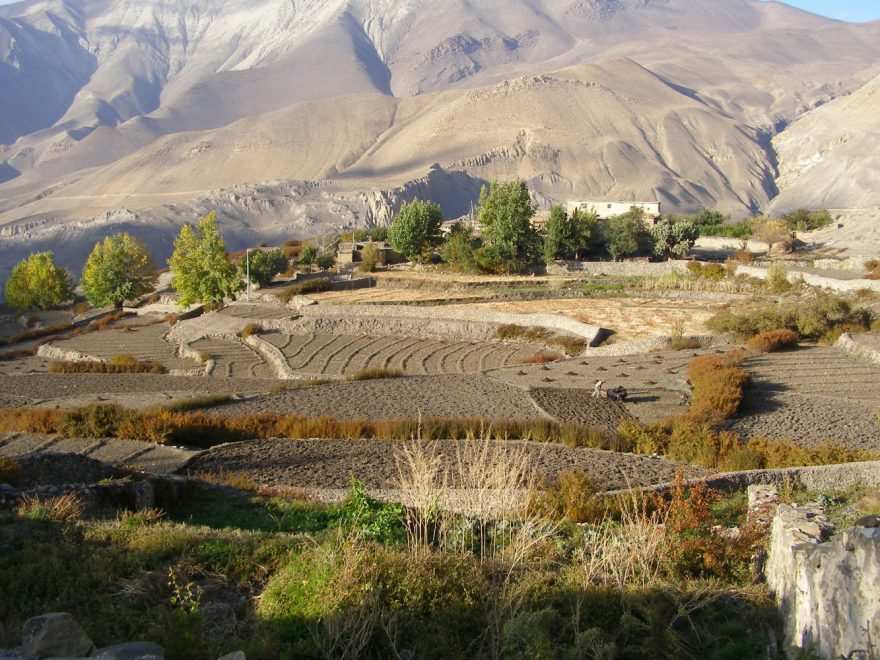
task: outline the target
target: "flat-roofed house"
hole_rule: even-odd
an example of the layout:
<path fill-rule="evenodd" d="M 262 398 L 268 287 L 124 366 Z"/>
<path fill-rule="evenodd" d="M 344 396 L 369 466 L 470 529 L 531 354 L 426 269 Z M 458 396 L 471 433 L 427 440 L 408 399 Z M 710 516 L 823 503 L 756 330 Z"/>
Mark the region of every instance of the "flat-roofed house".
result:
<path fill-rule="evenodd" d="M 606 220 L 611 217 L 628 213 L 633 206 L 642 209 L 644 223 L 649 227 L 653 226 L 661 215 L 660 202 L 633 202 L 611 201 L 572 201 L 567 204 L 567 211 L 570 215 L 575 210 L 595 213 L 600 220 Z"/>

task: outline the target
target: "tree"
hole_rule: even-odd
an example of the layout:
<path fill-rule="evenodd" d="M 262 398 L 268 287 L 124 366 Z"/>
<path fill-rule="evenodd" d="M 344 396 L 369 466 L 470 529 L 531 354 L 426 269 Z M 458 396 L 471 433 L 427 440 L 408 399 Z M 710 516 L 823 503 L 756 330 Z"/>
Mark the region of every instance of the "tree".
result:
<path fill-rule="evenodd" d="M 14 266 L 5 286 L 5 296 L 8 303 L 15 310 L 21 312 L 31 309 L 45 309 L 73 298 L 69 274 L 63 269 L 55 266 L 53 252 L 32 253 Z"/>
<path fill-rule="evenodd" d="M 317 250 L 314 246 L 310 245 L 303 248 L 298 258 L 298 262 L 303 265 L 308 265 L 310 266 L 315 263 L 317 256 Z"/>
<path fill-rule="evenodd" d="M 436 243 L 442 221 L 442 212 L 440 206 L 433 202 L 424 202 L 417 199 L 410 203 L 404 203 L 394 218 L 388 233 L 388 240 L 395 250 L 410 261 L 420 256 L 426 248 Z"/>
<path fill-rule="evenodd" d="M 329 270 L 334 264 L 336 259 L 334 254 L 330 252 L 326 252 L 317 257 L 316 262 L 317 266 L 323 271 Z"/>
<path fill-rule="evenodd" d="M 697 227 L 691 221 L 681 218 L 670 217 L 659 220 L 651 230 L 651 235 L 654 241 L 654 252 L 657 256 L 665 258 L 677 257 L 684 258 L 693 246 L 699 234 Z"/>
<path fill-rule="evenodd" d="M 481 191 L 478 212 L 480 222 L 483 226 L 483 234 L 492 253 L 502 259 L 513 263 L 531 260 L 537 241 L 537 236 L 530 223 L 536 209 L 531 202 L 526 182 L 523 179 L 503 182 L 493 181 L 488 192 L 484 187 Z"/>
<path fill-rule="evenodd" d="M 106 237 L 102 242 L 96 243 L 86 262 L 81 276 L 80 285 L 90 303 L 96 307 L 112 306 L 121 307 L 124 301 L 133 299 L 152 290 L 156 282 L 155 267 L 148 249 L 143 243 L 126 233 Z"/>
<path fill-rule="evenodd" d="M 476 264 L 473 235 L 471 229 L 458 221 L 451 228 L 440 250 L 441 256 L 446 263 L 453 269 L 460 272 L 470 272 L 476 270 Z"/>
<path fill-rule="evenodd" d="M 594 212 L 582 212 L 575 208 L 569 219 L 570 224 L 571 242 L 570 248 L 576 258 L 581 258 L 587 254 L 594 246 L 596 238 L 596 228 L 598 224 L 598 215 Z"/>
<path fill-rule="evenodd" d="M 216 225 L 216 213 L 212 212 L 198 220 L 195 226 L 187 224 L 183 226 L 174 244 L 174 252 L 169 260 L 169 266 L 174 277 L 173 284 L 180 296 L 179 305 L 186 306 L 196 302 L 220 302 L 224 297 L 233 295 L 244 287 L 240 272 L 225 252 L 225 245 Z"/>
<path fill-rule="evenodd" d="M 651 236 L 644 224 L 643 211 L 637 207 L 633 207 L 626 213 L 609 218 L 605 236 L 607 249 L 610 255 L 615 259 L 649 253 L 651 252 L 652 242 Z"/>
<path fill-rule="evenodd" d="M 265 251 L 260 249 L 251 252 L 249 258 L 249 273 L 251 282 L 256 283 L 261 287 L 265 287 L 269 285 L 275 276 L 286 271 L 288 267 L 288 262 L 283 252 L 279 247 L 274 249 Z"/>
<path fill-rule="evenodd" d="M 555 205 L 550 208 L 550 215 L 545 230 L 543 245 L 543 254 L 544 262 L 549 265 L 555 260 L 564 258 L 574 252 L 573 245 L 572 227 L 568 216 L 561 206 Z"/>

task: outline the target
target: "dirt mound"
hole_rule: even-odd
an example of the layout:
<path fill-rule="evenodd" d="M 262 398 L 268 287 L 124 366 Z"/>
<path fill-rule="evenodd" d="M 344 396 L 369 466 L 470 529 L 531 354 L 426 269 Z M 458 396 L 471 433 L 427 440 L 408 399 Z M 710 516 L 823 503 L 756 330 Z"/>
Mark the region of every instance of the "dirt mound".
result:
<path fill-rule="evenodd" d="M 246 475 L 259 485 L 274 487 L 344 489 L 350 486 L 352 475 L 371 488 L 392 488 L 398 475 L 395 453 L 401 446 L 401 442 L 372 440 L 358 441 L 334 440 L 264 440 L 225 445 L 209 450 L 193 460 L 186 469 L 190 474 L 207 473 L 232 473 Z M 599 487 L 610 489 L 646 485 L 672 480 L 679 466 L 664 459 L 587 449 L 570 449 L 561 445 L 526 443 L 538 471 L 552 478 L 567 470 L 581 470 L 593 479 Z M 447 466 L 451 469 L 455 467 L 457 441 L 445 441 L 440 445 L 449 449 L 443 453 Z M 694 468 L 693 475 L 703 472 Z"/>
<path fill-rule="evenodd" d="M 23 488 L 45 485 L 68 484 L 93 484 L 105 479 L 121 478 L 131 473 L 77 453 L 55 453 L 47 452 L 16 458 L 20 468 L 19 485 Z"/>

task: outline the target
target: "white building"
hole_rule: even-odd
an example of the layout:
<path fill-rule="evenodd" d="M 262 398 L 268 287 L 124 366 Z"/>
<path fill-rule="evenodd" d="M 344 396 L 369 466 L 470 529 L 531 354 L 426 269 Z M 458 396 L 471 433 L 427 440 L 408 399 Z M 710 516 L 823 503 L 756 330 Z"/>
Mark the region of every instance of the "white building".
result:
<path fill-rule="evenodd" d="M 644 222 L 649 226 L 653 226 L 661 215 L 660 202 L 639 202 L 585 201 L 574 201 L 567 204 L 567 211 L 570 216 L 574 210 L 595 213 L 600 220 L 606 220 L 611 217 L 628 213 L 633 206 L 642 209 Z"/>

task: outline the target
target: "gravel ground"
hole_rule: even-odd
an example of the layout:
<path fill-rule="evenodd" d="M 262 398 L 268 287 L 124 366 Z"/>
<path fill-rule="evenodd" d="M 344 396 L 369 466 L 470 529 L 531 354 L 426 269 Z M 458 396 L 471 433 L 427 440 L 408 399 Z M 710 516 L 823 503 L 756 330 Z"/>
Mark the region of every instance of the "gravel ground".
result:
<path fill-rule="evenodd" d="M 0 379 L 0 400 L 20 397 L 32 402 L 62 400 L 72 397 L 118 394 L 126 395 L 168 392 L 189 392 L 193 393 L 212 392 L 247 393 L 267 392 L 277 384 L 278 380 L 242 379 L 227 379 L 203 377 L 183 377 L 147 374 L 30 374 L 26 375 L 5 376 Z"/>
<path fill-rule="evenodd" d="M 370 488 L 393 488 L 398 475 L 396 452 L 402 446 L 400 442 L 371 440 L 363 441 L 329 440 L 261 440 L 218 446 L 200 455 L 186 468 L 189 473 L 231 473 L 248 475 L 258 485 L 293 488 L 348 488 L 352 474 Z M 672 480 L 679 466 L 665 459 L 587 449 L 571 449 L 557 444 L 526 444 L 538 471 L 552 478 L 564 471 L 577 469 L 587 473 L 600 488 L 611 489 L 654 484 Z M 447 468 L 455 469 L 455 441 L 441 443 L 450 450 L 444 453 Z M 703 473 L 698 469 L 689 469 L 694 476 Z"/>
<path fill-rule="evenodd" d="M 319 385 L 305 389 L 261 396 L 216 407 L 212 412 L 230 417 L 256 413 L 285 414 L 297 414 L 309 416 L 332 416 L 342 419 L 364 418 L 385 419 L 428 417 L 482 417 L 492 419 L 530 419 L 543 417 L 526 391 L 480 375 L 444 375 L 438 376 L 412 377 Z"/>
<path fill-rule="evenodd" d="M 23 457 L 17 459 L 20 469 L 20 479 L 19 486 L 23 488 L 44 485 L 81 483 L 88 484 L 96 483 L 104 479 L 115 479 L 127 476 L 129 472 L 116 468 L 94 459 L 83 455 L 70 453 L 41 453 Z"/>
<path fill-rule="evenodd" d="M 622 420 L 633 417 L 622 402 L 592 398 L 592 391 L 584 389 L 534 389 L 531 394 L 536 403 L 549 414 L 560 421 L 577 423 L 605 429 L 611 431 L 616 431 Z"/>

